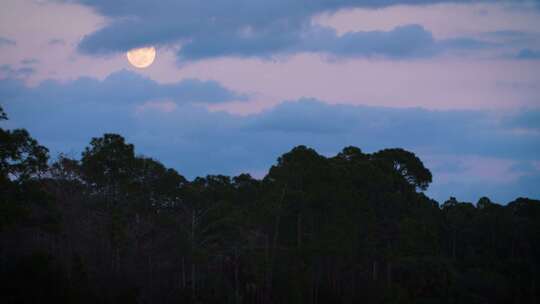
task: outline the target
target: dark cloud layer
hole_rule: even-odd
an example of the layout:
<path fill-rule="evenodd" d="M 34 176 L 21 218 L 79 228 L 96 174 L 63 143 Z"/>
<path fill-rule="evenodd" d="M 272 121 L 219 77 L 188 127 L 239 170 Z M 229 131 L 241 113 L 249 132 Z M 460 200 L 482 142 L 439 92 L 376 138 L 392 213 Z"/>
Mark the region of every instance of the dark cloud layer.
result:
<path fill-rule="evenodd" d="M 536 109 L 531 109 L 527 110 L 523 110 L 518 114 L 505 120 L 507 125 L 513 128 L 517 128 L 540 132 L 540 110 Z"/>
<path fill-rule="evenodd" d="M 445 41 L 435 41 L 430 33 L 420 26 L 412 25 L 398 27 L 390 31 L 352 32 L 340 37 L 331 28 L 322 28 L 311 23 L 311 18 L 317 14 L 349 8 L 379 8 L 399 4 L 419 5 L 446 2 L 477 2 L 472 1 L 400 0 L 392 1 L 366 0 L 362 1 L 344 0 L 331 1 L 317 0 L 304 0 L 296 1 L 278 0 L 274 1 L 258 0 L 210 1 L 188 0 L 184 1 L 166 0 L 155 2 L 142 0 L 120 1 L 95 1 L 79 0 L 74 1 L 93 8 L 96 12 L 110 18 L 112 22 L 106 26 L 87 36 L 80 43 L 79 50 L 85 53 L 94 54 L 124 51 L 132 48 L 150 44 L 159 45 L 182 44 L 178 56 L 185 60 L 196 60 L 214 57 L 227 56 L 243 57 L 248 56 L 265 57 L 273 55 L 300 52 L 314 52 L 325 53 L 336 56 L 385 56 L 395 58 L 403 58 L 434 55 L 446 50 L 478 48 L 490 45 L 485 42 L 466 37 Z"/>
<path fill-rule="evenodd" d="M 519 51 L 519 52 L 516 56 L 517 59 L 528 60 L 540 60 L 540 50 L 523 49 Z"/>
<path fill-rule="evenodd" d="M 521 111 L 517 114 L 507 114 L 503 119 L 491 112 L 477 111 L 434 111 L 418 108 L 405 109 L 363 106 L 331 105 L 312 99 L 305 99 L 283 103 L 263 113 L 241 116 L 220 112 L 210 112 L 196 101 L 224 102 L 239 99 L 238 94 L 227 91 L 217 84 L 192 80 L 171 85 L 162 85 L 125 71 L 113 75 L 102 81 L 86 78 L 66 83 L 47 82 L 30 89 L 17 80 L 5 79 L 0 81 L 0 101 L 11 118 L 7 123 L 7 127 L 24 127 L 54 152 L 66 152 L 78 156 L 91 137 L 99 136 L 106 132 L 121 133 L 137 146 L 138 151 L 161 160 L 189 177 L 214 173 L 234 174 L 244 171 L 262 175 L 278 156 L 299 144 L 307 145 L 326 155 L 333 155 L 346 145 L 356 145 L 369 152 L 388 147 L 402 147 L 416 152 L 434 166 L 435 177 L 465 170 L 452 160 L 441 163 L 430 160 L 450 155 L 455 159 L 466 158 L 472 155 L 481 159 L 501 159 L 524 164 L 528 169 L 516 168 L 524 172 L 512 181 L 503 183 L 464 180 L 461 184 L 434 183 L 432 193 L 440 200 L 451 194 L 474 200 L 496 188 L 494 198 L 503 201 L 514 196 L 523 195 L 540 197 L 540 193 L 533 183 L 539 176 L 540 134 L 536 120 L 537 112 Z M 168 104 L 147 102 L 163 98 L 177 101 L 173 108 Z"/>
<path fill-rule="evenodd" d="M 274 55 L 304 52 L 321 53 L 337 57 L 373 57 L 377 56 L 391 58 L 412 58 L 429 57 L 447 51 L 465 49 L 482 49 L 496 44 L 467 38 L 460 38 L 441 40 L 435 40 L 432 34 L 419 25 L 413 24 L 397 27 L 389 31 L 365 31 L 349 32 L 340 37 L 333 28 L 313 26 L 300 33 L 289 32 L 277 33 L 269 33 L 258 37 L 248 32 L 238 36 L 223 36 L 219 37 L 209 36 L 188 43 L 183 47 L 178 55 L 183 59 L 190 60 L 197 60 L 215 57 L 227 56 L 236 57 L 268 57 Z"/>
<path fill-rule="evenodd" d="M 110 105 L 139 104 L 146 101 L 157 100 L 170 100 L 180 103 L 195 102 L 214 103 L 245 100 L 246 96 L 229 91 L 214 81 L 202 81 L 194 79 L 189 79 L 173 84 L 160 84 L 150 79 L 126 70 L 123 70 L 110 75 L 102 81 L 89 77 L 85 77 L 66 83 L 50 80 L 45 81 L 35 88 L 25 90 L 22 96 L 15 96 L 16 99 L 21 99 L 21 106 L 29 107 L 41 102 L 49 106 L 63 106 L 71 104 L 103 104 Z M 13 87 L 21 89 L 22 84 L 7 80 L 1 83 L 0 89 L 13 92 Z"/>
<path fill-rule="evenodd" d="M 16 41 L 4 37 L 0 37 L 0 47 L 7 46 L 14 46 L 16 45 Z"/>

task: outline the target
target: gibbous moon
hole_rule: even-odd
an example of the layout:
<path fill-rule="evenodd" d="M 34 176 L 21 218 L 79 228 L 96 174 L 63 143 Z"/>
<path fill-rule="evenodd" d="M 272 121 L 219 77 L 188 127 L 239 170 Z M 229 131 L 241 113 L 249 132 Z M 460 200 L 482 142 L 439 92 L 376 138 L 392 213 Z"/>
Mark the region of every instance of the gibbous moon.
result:
<path fill-rule="evenodd" d="M 154 62 L 156 55 L 156 49 L 152 46 L 146 47 L 129 50 L 126 54 L 128 60 L 134 67 L 139 68 L 145 68 L 149 66 Z"/>

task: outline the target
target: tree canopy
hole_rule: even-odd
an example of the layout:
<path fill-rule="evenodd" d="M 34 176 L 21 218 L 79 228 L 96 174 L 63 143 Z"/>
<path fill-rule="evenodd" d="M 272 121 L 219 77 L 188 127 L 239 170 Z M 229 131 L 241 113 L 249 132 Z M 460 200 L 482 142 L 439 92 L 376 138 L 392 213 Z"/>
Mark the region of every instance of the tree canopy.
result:
<path fill-rule="evenodd" d="M 540 201 L 521 197 L 507 204 L 500 204 L 482 196 L 475 204 L 452 197 L 441 205 L 423 193 L 432 181 L 432 174 L 414 153 L 398 148 L 365 153 L 358 147 L 348 146 L 334 156 L 327 157 L 301 144 L 280 156 L 261 180 L 244 173 L 237 176 L 211 175 L 188 180 L 178 172 L 149 157 L 136 154 L 135 147 L 118 134 L 107 134 L 92 139 L 79 159 L 61 155 L 49 163 L 47 150 L 22 129 L 0 130 L 0 273 L 3 289 L 1 303 L 29 303 L 48 300 L 57 303 L 429 303 L 536 303 L 540 294 Z M 0 106 L 0 121 L 8 118 Z"/>

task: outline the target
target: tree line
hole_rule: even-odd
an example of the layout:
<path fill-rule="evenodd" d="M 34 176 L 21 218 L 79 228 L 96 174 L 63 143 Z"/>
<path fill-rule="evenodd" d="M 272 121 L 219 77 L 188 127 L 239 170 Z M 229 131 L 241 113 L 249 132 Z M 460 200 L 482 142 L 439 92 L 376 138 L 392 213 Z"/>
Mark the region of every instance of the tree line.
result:
<path fill-rule="evenodd" d="M 441 204 L 423 194 L 433 179 L 431 173 L 414 153 L 401 149 L 386 149 L 369 154 L 356 147 L 346 147 L 334 157 L 326 157 L 305 146 L 298 146 L 280 156 L 262 180 L 246 174 L 236 176 L 210 175 L 189 181 L 176 171 L 149 157 L 137 155 L 134 147 L 118 134 L 107 134 L 91 140 L 79 160 L 62 155 L 51 162 L 47 148 L 41 146 L 25 129 L 7 130 L 0 128 L 0 270 L 2 303 L 34 303 L 49 300 L 55 303 L 465 303 L 538 303 L 540 267 L 540 201 L 521 197 L 502 206 L 483 196 L 476 204 L 450 199 Z M 0 107 L 0 121 L 8 118 Z"/>

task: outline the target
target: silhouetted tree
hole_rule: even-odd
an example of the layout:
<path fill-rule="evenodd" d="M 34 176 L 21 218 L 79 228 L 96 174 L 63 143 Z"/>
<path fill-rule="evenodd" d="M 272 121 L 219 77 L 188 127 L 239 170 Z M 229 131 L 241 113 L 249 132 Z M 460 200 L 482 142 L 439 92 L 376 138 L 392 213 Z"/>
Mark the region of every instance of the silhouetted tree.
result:
<path fill-rule="evenodd" d="M 136 155 L 134 146 L 118 134 L 105 134 L 92 140 L 79 159 L 61 155 L 48 166 L 48 151 L 25 131 L 0 129 L 0 276 L 2 288 L 1 303 L 29 303 L 48 300 L 58 303 L 352 303 L 535 303 L 539 300 L 540 248 L 540 201 L 522 197 L 502 206 L 483 196 L 475 205 L 452 197 L 441 205 L 423 193 L 432 181 L 431 173 L 412 152 L 397 148 L 367 154 L 357 147 L 347 146 L 335 156 L 327 157 L 306 146 L 298 146 L 280 156 L 262 180 L 246 174 L 236 176 L 210 175 L 190 180 L 154 159 Z M 0 120 L 8 119 L 0 106 Z"/>
<path fill-rule="evenodd" d="M 431 173 L 427 168 L 425 168 L 421 160 L 414 154 L 408 151 L 399 148 L 397 149 L 385 149 L 373 154 L 373 158 L 377 160 L 381 160 L 389 165 L 412 185 L 422 190 L 426 190 L 433 179 Z"/>

